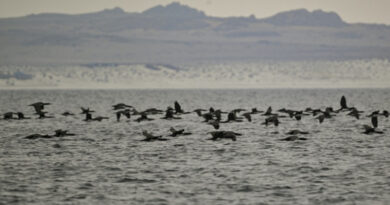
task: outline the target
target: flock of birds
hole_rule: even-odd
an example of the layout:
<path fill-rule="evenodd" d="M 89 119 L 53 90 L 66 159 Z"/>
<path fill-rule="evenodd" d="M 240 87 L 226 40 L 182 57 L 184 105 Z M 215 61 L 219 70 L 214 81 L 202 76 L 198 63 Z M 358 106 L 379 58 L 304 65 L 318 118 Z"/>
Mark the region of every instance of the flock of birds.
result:
<path fill-rule="evenodd" d="M 212 126 L 215 130 L 207 133 L 212 136 L 209 140 L 229 139 L 234 141 L 242 134 L 232 131 L 223 131 L 219 130 L 220 124 L 247 121 L 252 122 L 252 115 L 262 114 L 265 118 L 262 124 L 266 126 L 272 125 L 278 127 L 282 118 L 292 118 L 299 121 L 305 116 L 313 116 L 320 124 L 342 112 L 346 112 L 348 116 L 358 119 L 360 119 L 363 112 L 354 107 L 348 107 L 346 99 L 343 95 L 340 101 L 340 108 L 335 110 L 331 107 L 326 107 L 325 110 L 309 108 L 303 110 L 279 109 L 275 114 L 270 106 L 265 112 L 257 110 L 257 108 L 253 108 L 248 112 L 244 109 L 239 108 L 226 112 L 211 107 L 209 110 L 201 109 L 197 109 L 192 112 L 185 112 L 177 101 L 174 102 L 174 108 L 169 106 L 165 111 L 160 109 L 152 108 L 141 111 L 137 111 L 133 106 L 122 103 L 117 104 L 112 106 L 116 116 L 116 120 L 119 122 L 123 116 L 129 119 L 133 116 L 139 116 L 134 120 L 137 122 L 156 120 L 153 118 L 149 118 L 150 115 L 165 115 L 160 119 L 171 120 L 176 120 L 183 119 L 179 116 L 187 114 L 194 113 L 205 120 L 202 121 Z M 383 116 L 387 118 L 390 113 L 386 110 L 377 110 L 366 116 L 371 118 L 371 125 L 363 125 L 364 130 L 362 134 L 383 134 L 383 131 L 378 130 L 378 117 Z M 70 133 L 66 130 L 57 129 L 53 135 L 41 134 L 34 134 L 24 137 L 28 139 L 49 138 L 69 136 L 74 136 L 74 133 Z M 53 118 L 44 111 L 45 106 L 50 105 L 50 103 L 38 102 L 28 105 L 34 108 L 36 116 L 38 114 L 38 119 Z M 285 133 L 289 136 L 279 140 L 287 141 L 306 140 L 306 138 L 298 136 L 308 134 L 308 132 L 295 129 Z M 110 118 L 101 116 L 91 117 L 95 111 L 88 108 L 81 107 L 81 114 L 85 115 L 84 121 L 88 122 L 105 120 Z M 164 141 L 169 140 L 161 135 L 155 135 L 143 129 L 142 134 L 145 138 L 141 141 L 149 142 L 156 141 Z M 32 119 L 26 116 L 21 112 L 8 112 L 3 114 L 3 119 L 7 120 L 11 120 L 15 119 L 19 120 Z M 170 137 L 175 137 L 183 135 L 190 135 L 193 133 L 187 132 L 183 129 L 177 130 L 171 126 L 170 131 Z M 67 111 L 61 114 L 64 116 L 71 116 L 76 114 Z M 222 120 L 222 114 L 227 114 L 226 120 Z"/>

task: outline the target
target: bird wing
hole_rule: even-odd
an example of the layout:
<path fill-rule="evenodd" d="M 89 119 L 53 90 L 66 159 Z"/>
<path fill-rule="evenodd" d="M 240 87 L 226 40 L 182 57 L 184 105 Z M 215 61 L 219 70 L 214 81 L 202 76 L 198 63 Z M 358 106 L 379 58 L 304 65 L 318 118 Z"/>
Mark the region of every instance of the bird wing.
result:
<path fill-rule="evenodd" d="M 374 128 L 377 128 L 378 126 L 378 120 L 377 116 L 373 116 L 371 119 L 371 122 Z"/>
<path fill-rule="evenodd" d="M 340 102 L 341 109 L 342 108 L 347 108 L 347 104 L 345 96 L 342 96 Z"/>

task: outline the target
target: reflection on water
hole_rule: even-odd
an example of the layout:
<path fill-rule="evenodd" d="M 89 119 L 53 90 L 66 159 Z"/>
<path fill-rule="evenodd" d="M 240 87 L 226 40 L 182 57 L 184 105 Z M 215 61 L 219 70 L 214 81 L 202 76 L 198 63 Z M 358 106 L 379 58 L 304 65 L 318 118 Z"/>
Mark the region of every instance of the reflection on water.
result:
<path fill-rule="evenodd" d="M 45 110 L 55 115 L 55 119 L 0 121 L 0 202 L 6 204 L 97 204 L 231 204 L 349 204 L 353 202 L 365 204 L 386 204 L 390 202 L 390 173 L 390 159 L 389 120 L 383 117 L 379 118 L 379 129 L 386 131 L 384 135 L 362 135 L 362 125 L 371 123 L 368 117 L 356 120 L 342 113 L 320 125 L 312 116 L 304 117 L 301 122 L 290 119 L 282 119 L 279 128 L 263 126 L 264 116 L 252 115 L 253 122 L 231 123 L 221 125 L 221 130 L 232 130 L 244 134 L 235 142 L 224 140 L 215 142 L 206 140 L 213 129 L 194 113 L 182 116 L 184 120 L 161 120 L 161 115 L 151 116 L 155 121 L 138 123 L 133 121 L 136 117 L 132 116 L 130 121 L 117 122 L 110 105 L 121 102 L 133 105 L 139 110 L 154 107 L 164 109 L 178 99 L 185 111 L 191 111 L 197 108 L 207 109 L 211 106 L 224 110 L 256 107 L 262 111 L 271 106 L 276 110 L 284 107 L 294 109 L 338 107 L 340 96 L 345 95 L 350 105 L 366 111 L 365 115 L 375 110 L 390 109 L 390 93 L 388 89 L 346 90 L 280 90 L 120 90 L 46 91 L 42 90 L 24 91 L 0 91 L 1 113 L 9 111 L 21 111 L 32 117 L 33 107 L 26 106 L 37 101 L 52 102 Z M 187 129 L 194 135 L 171 138 L 167 142 L 140 143 L 142 130 L 149 130 L 155 134 L 168 135 L 170 126 Z M 22 138 L 32 133 L 51 134 L 57 128 L 69 130 L 78 135 L 61 138 L 28 140 Z M 284 142 L 277 140 L 285 136 L 285 132 L 296 128 L 310 132 L 307 141 Z M 99 122 L 83 122 L 84 116 L 79 114 L 80 106 L 89 107 L 97 111 L 94 115 L 109 116 L 110 120 Z M 78 115 L 65 117 L 59 114 L 69 110 Z"/>

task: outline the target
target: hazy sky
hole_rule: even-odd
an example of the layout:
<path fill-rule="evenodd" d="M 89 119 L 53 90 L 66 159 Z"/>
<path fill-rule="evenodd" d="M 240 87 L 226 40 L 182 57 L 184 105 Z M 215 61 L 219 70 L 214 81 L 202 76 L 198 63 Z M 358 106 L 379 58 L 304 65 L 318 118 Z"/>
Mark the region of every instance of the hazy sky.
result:
<path fill-rule="evenodd" d="M 354 22 L 383 23 L 390 24 L 390 0 L 176 0 L 176 1 L 203 11 L 207 14 L 213 16 L 248 16 L 252 14 L 259 18 L 270 16 L 278 12 L 288 10 L 300 8 L 306 8 L 309 10 L 321 9 L 327 11 L 336 11 L 346 22 Z M 50 12 L 61 13 L 83 13 L 97 11 L 107 8 L 120 7 L 129 12 L 140 12 L 156 5 L 160 4 L 165 5 L 174 1 L 170 0 L 0 0 L 0 17 L 8 17 L 21 16 L 34 13 Z"/>

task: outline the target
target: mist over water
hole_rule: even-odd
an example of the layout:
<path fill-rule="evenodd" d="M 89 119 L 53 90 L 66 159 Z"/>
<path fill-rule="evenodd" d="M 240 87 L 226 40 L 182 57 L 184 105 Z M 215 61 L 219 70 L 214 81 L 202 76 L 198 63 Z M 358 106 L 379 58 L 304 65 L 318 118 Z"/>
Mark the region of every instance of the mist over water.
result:
<path fill-rule="evenodd" d="M 175 89 L 186 88 L 303 88 L 390 88 L 390 62 L 385 59 L 361 59 L 359 60 L 351 60 L 333 61 L 327 60 L 309 61 L 265 61 L 243 62 L 229 62 L 175 65 L 167 64 L 92 64 L 69 66 L 64 65 L 50 66 L 0 66 L 0 88 L 13 89 L 32 89 L 36 88 L 65 89 L 85 89 L 110 88 L 114 89 L 133 88 L 171 88 Z"/>
<path fill-rule="evenodd" d="M 207 132 L 214 130 L 194 113 L 181 116 L 183 120 L 161 120 L 162 115 L 149 115 L 154 121 L 137 123 L 134 116 L 128 121 L 116 122 L 111 105 L 121 102 L 132 105 L 140 110 L 152 107 L 164 109 L 178 99 L 185 111 L 191 111 L 197 108 L 207 109 L 212 106 L 225 111 L 240 108 L 265 110 L 269 105 L 275 110 L 285 107 L 292 109 L 339 107 L 339 100 L 342 95 L 346 95 L 349 105 L 365 111 L 363 117 L 375 110 L 390 109 L 390 89 L 242 89 L 236 90 L 0 90 L 1 113 L 12 111 L 22 111 L 29 117 L 35 118 L 32 107 L 26 106 L 37 101 L 52 102 L 45 110 L 54 115 L 55 119 L 7 120 L 0 120 L 0 202 L 5 204 L 184 204 L 390 204 L 389 172 L 390 164 L 388 157 L 390 153 L 389 118 L 379 117 L 379 128 L 386 134 L 364 135 L 362 125 L 371 123 L 368 117 L 357 120 L 342 113 L 320 125 L 312 116 L 305 116 L 300 123 L 290 118 L 282 118 L 279 127 L 260 125 L 266 117 L 253 114 L 253 122 L 229 123 L 221 125 L 221 130 L 232 130 L 243 134 L 234 142 L 227 140 L 209 141 Z M 142 141 L 142 129 L 166 136 L 171 126 L 192 132 L 192 135 L 172 138 L 168 141 L 147 143 Z M 78 135 L 59 138 L 30 140 L 22 138 L 33 133 L 51 134 L 57 129 L 67 129 Z M 110 120 L 99 122 L 83 122 L 79 106 L 89 107 L 97 111 L 93 115 L 109 116 Z M 306 141 L 285 142 L 279 141 L 290 129 L 298 129 L 310 132 Z M 65 117 L 59 114 L 65 111 L 71 111 L 77 115 Z"/>

